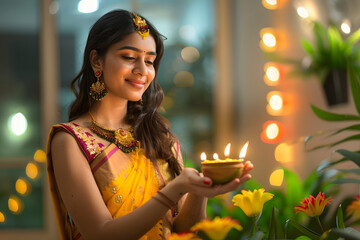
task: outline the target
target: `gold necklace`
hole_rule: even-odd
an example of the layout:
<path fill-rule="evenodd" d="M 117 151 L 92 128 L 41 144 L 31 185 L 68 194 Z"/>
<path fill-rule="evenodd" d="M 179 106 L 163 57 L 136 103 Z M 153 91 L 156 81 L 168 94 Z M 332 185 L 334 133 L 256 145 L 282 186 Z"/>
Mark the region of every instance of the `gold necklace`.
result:
<path fill-rule="evenodd" d="M 129 153 L 135 150 L 138 146 L 138 141 L 134 139 L 134 132 L 133 128 L 128 129 L 124 129 L 120 128 L 115 130 L 109 129 L 102 126 L 96 122 L 92 114 L 89 112 L 90 115 L 92 119 L 91 125 L 90 127 L 93 132 L 100 137 L 110 142 L 115 144 L 119 149 L 125 153 Z"/>

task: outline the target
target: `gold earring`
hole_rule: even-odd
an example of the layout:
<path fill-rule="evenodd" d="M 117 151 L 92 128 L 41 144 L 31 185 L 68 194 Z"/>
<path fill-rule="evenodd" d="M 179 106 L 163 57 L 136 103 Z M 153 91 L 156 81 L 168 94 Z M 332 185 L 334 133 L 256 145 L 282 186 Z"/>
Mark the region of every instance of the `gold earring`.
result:
<path fill-rule="evenodd" d="M 98 100 L 99 101 L 103 99 L 107 94 L 108 93 L 104 83 L 102 82 L 100 82 L 100 77 L 102 73 L 100 70 L 96 70 L 95 72 L 95 76 L 97 79 L 97 81 L 91 85 L 90 89 L 89 94 L 94 100 Z"/>

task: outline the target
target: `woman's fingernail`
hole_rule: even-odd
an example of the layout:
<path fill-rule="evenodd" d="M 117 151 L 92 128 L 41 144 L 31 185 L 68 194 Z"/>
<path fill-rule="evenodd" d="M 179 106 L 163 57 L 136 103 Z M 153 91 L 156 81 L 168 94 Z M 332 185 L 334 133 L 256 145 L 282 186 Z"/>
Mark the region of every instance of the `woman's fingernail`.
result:
<path fill-rule="evenodd" d="M 207 179 L 206 178 L 203 182 L 205 183 L 203 184 L 210 185 L 211 183 L 211 181 Z"/>

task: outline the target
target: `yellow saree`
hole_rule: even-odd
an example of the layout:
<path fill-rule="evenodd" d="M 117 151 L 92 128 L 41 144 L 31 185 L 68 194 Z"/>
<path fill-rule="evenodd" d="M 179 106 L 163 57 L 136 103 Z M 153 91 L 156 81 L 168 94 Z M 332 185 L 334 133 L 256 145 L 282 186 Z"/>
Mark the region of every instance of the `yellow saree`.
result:
<path fill-rule="evenodd" d="M 155 162 L 150 161 L 145 155 L 143 149 L 139 148 L 131 153 L 125 153 L 118 149 L 114 143 L 106 146 L 96 141 L 96 139 L 89 130 L 74 123 L 66 123 L 53 126 L 50 132 L 47 147 L 47 167 L 50 189 L 61 239 L 70 239 L 72 240 L 83 239 L 76 226 L 72 221 L 62 201 L 56 183 L 53 168 L 51 154 L 51 141 L 56 132 L 61 131 L 65 131 L 71 134 L 76 140 L 84 155 L 88 161 L 101 194 L 106 205 L 113 218 L 117 218 L 132 212 L 135 209 L 141 206 L 150 199 L 163 187 L 174 178 L 169 169 L 166 161 L 160 159 Z M 140 238 L 142 240 L 149 240 L 164 239 L 171 233 L 173 212 L 170 209 L 165 216 L 156 225 Z"/>

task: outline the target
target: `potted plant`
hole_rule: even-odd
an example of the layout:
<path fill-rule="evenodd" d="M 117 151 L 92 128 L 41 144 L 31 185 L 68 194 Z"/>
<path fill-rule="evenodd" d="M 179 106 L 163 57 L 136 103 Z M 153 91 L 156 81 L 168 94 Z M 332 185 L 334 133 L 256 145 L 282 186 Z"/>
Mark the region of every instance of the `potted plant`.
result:
<path fill-rule="evenodd" d="M 348 100 L 348 91 L 347 68 L 349 65 L 358 66 L 358 62 L 360 58 L 360 46 L 357 44 L 360 39 L 360 28 L 345 39 L 334 25 L 330 25 L 327 29 L 322 25 L 315 21 L 313 25 L 314 43 L 312 44 L 309 40 L 303 39 L 300 41 L 302 46 L 307 55 L 303 60 L 299 61 L 286 59 L 273 55 L 269 57 L 278 62 L 295 64 L 298 68 L 294 71 L 303 75 L 317 75 L 323 87 L 328 105 L 331 106 L 342 103 L 346 103 Z"/>

